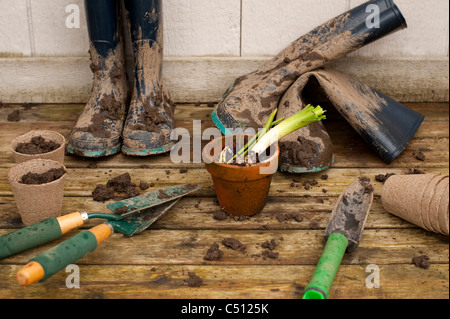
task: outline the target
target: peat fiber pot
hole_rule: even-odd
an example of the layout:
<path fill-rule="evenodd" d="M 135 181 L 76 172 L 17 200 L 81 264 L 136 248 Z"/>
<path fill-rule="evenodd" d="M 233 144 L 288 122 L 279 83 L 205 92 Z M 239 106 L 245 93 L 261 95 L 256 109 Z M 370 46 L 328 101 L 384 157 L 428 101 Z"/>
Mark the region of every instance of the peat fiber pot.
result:
<path fill-rule="evenodd" d="M 23 223 L 27 226 L 55 217 L 61 217 L 64 192 L 64 185 L 67 174 L 65 166 L 59 162 L 50 160 L 36 159 L 16 165 L 8 171 L 8 179 L 12 189 L 18 210 Z M 34 184 L 30 184 L 30 179 L 33 179 Z M 26 183 L 23 180 L 28 176 Z"/>
<path fill-rule="evenodd" d="M 18 137 L 13 140 L 10 146 L 16 165 L 34 159 L 44 159 L 57 161 L 64 165 L 65 147 L 65 137 L 56 132 L 44 130 L 35 130 L 37 131 L 32 131 Z M 17 150 L 20 144 L 26 150 L 28 150 L 28 153 L 24 153 Z"/>
<path fill-rule="evenodd" d="M 221 152 L 227 143 L 232 144 L 233 142 L 229 135 L 213 140 L 203 149 L 203 157 L 207 171 L 211 174 L 215 189 L 221 209 L 235 216 L 252 216 L 261 212 L 265 207 L 273 175 L 277 170 L 280 150 L 277 148 L 273 155 L 260 163 L 247 166 L 230 165 L 217 162 Z M 244 135 L 250 137 L 252 135 Z"/>

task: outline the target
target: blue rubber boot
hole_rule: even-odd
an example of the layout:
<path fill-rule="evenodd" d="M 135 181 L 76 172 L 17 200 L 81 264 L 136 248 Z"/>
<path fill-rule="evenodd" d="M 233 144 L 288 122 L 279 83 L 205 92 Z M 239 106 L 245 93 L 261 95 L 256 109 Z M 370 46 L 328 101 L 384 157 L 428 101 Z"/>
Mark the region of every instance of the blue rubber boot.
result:
<path fill-rule="evenodd" d="M 113 155 L 121 151 L 121 137 L 127 110 L 128 87 L 125 68 L 124 51 L 119 30 L 118 15 L 118 3 L 114 0 L 85 0 L 85 5 L 90 41 L 91 69 L 94 75 L 91 97 L 78 120 L 70 136 L 67 150 L 69 154 L 90 158 L 95 158 Z"/>
<path fill-rule="evenodd" d="M 129 13 L 130 23 L 130 30 L 133 48 L 135 72 L 135 83 L 127 118 L 123 134 L 122 153 L 131 156 L 149 156 L 169 152 L 173 146 L 170 136 L 174 126 L 174 105 L 164 84 L 162 77 L 163 45 L 162 6 L 162 0 L 128 0 L 125 7 Z"/>

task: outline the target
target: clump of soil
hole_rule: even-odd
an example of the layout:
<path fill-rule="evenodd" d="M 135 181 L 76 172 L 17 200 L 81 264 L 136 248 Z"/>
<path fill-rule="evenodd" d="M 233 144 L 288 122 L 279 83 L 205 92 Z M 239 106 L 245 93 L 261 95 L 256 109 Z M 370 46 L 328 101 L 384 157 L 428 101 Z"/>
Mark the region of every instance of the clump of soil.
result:
<path fill-rule="evenodd" d="M 423 255 L 423 256 L 414 257 L 413 260 L 413 264 L 417 267 L 425 269 L 429 269 L 431 265 L 430 262 L 430 258 L 427 256 Z"/>
<path fill-rule="evenodd" d="M 145 182 L 141 181 L 139 187 L 140 189 L 144 191 L 150 188 L 149 184 Z"/>
<path fill-rule="evenodd" d="M 97 185 L 96 189 L 92 192 L 93 197 L 94 201 L 100 202 L 104 202 L 114 198 L 115 196 L 115 192 L 104 185 Z"/>
<path fill-rule="evenodd" d="M 379 182 L 384 183 L 391 177 L 397 175 L 393 173 L 388 174 L 384 175 L 382 174 L 375 176 L 375 179 Z"/>
<path fill-rule="evenodd" d="M 230 218 L 237 222 L 244 221 L 251 219 L 251 217 L 249 216 L 235 216 L 221 209 L 219 210 L 218 210 L 213 213 L 213 217 L 215 220 L 222 221 L 228 219 L 226 218 Z M 215 199 L 214 202 L 216 205 L 220 206 L 218 199 Z"/>
<path fill-rule="evenodd" d="M 262 256 L 265 260 L 267 258 L 274 259 L 278 259 L 279 255 L 279 253 L 277 252 L 275 252 L 268 250 L 262 252 Z"/>
<path fill-rule="evenodd" d="M 169 195 L 162 190 L 161 189 L 158 193 L 158 198 L 161 199 L 169 199 L 170 197 Z"/>
<path fill-rule="evenodd" d="M 410 169 L 408 173 L 408 175 L 422 175 L 426 174 L 425 172 L 419 169 L 415 168 L 414 169 Z"/>
<path fill-rule="evenodd" d="M 37 136 L 32 138 L 30 142 L 26 143 L 22 143 L 18 144 L 15 150 L 16 152 L 29 155 L 44 154 L 51 152 L 59 148 L 61 145 L 52 141 L 47 141 L 41 136 Z"/>
<path fill-rule="evenodd" d="M 420 161 L 425 161 L 426 159 L 426 157 L 422 151 L 419 152 L 419 153 L 415 155 L 416 159 Z"/>
<path fill-rule="evenodd" d="M 59 179 L 66 174 L 66 170 L 64 168 L 60 168 L 58 169 L 50 169 L 50 170 L 46 172 L 41 174 L 33 173 L 29 173 L 23 176 L 20 182 L 20 183 L 28 185 L 40 185 L 50 183 Z"/>
<path fill-rule="evenodd" d="M 262 244 L 261 246 L 264 250 L 265 249 L 261 254 L 260 256 L 264 259 L 270 258 L 271 259 L 278 259 L 280 253 L 272 251 L 278 246 L 273 238 L 271 241 L 267 241 Z M 259 257 L 259 255 L 254 256 L 257 257 Z"/>
<path fill-rule="evenodd" d="M 92 193 L 94 201 L 103 202 L 118 197 L 125 199 L 133 198 L 139 196 L 140 194 L 136 184 L 132 182 L 131 177 L 129 173 L 126 173 L 111 179 L 108 181 L 106 185 L 97 185 L 96 189 Z M 118 196 L 115 196 L 117 192 Z"/>
<path fill-rule="evenodd" d="M 203 280 L 199 277 L 193 272 L 188 272 L 189 278 L 184 281 L 189 287 L 199 287 L 203 285 Z"/>
<path fill-rule="evenodd" d="M 7 121 L 12 122 L 19 122 L 20 120 L 20 111 L 18 110 L 16 110 L 7 115 Z"/>
<path fill-rule="evenodd" d="M 128 206 L 124 206 L 124 207 L 117 208 L 115 212 L 118 215 L 123 215 L 127 213 L 128 213 L 129 208 Z"/>
<path fill-rule="evenodd" d="M 360 184 L 364 187 L 365 191 L 365 194 L 372 194 L 374 191 L 374 189 L 369 178 L 365 177 L 361 177 L 359 180 Z"/>
<path fill-rule="evenodd" d="M 238 240 L 233 238 L 227 238 L 223 240 L 222 243 L 224 246 L 233 250 L 237 250 L 243 247 L 242 243 Z"/>
<path fill-rule="evenodd" d="M 303 185 L 305 190 L 309 190 L 313 187 L 317 185 L 318 185 L 318 184 L 317 180 L 313 179 L 314 180 L 307 180 L 303 182 Z"/>
<path fill-rule="evenodd" d="M 301 222 L 304 220 L 302 216 L 300 214 L 288 213 L 281 213 L 276 216 L 277 219 L 280 223 L 285 222 L 290 220 L 294 220 L 297 222 Z"/>
<path fill-rule="evenodd" d="M 252 218 L 249 216 L 235 216 L 223 210 L 218 210 L 213 213 L 213 217 L 215 220 L 222 221 L 228 219 L 226 218 L 230 218 L 237 222 L 246 221 Z"/>
<path fill-rule="evenodd" d="M 228 218 L 228 213 L 224 212 L 226 211 L 219 210 L 215 212 L 214 211 L 213 217 L 215 220 L 219 220 L 220 221 L 224 220 Z"/>
<path fill-rule="evenodd" d="M 106 186 L 113 189 L 117 192 L 120 193 L 125 193 L 129 186 L 130 187 L 135 187 L 135 185 L 131 183 L 131 177 L 129 173 L 126 173 L 111 179 L 107 182 Z"/>
<path fill-rule="evenodd" d="M 264 242 L 261 246 L 266 249 L 268 249 L 272 251 L 277 247 L 277 245 L 275 241 L 275 240 L 272 239 L 269 243 L 269 241 Z"/>
<path fill-rule="evenodd" d="M 206 254 L 204 258 L 204 260 L 211 261 L 217 261 L 221 259 L 223 257 L 224 253 L 219 249 L 219 245 L 216 243 L 214 243 L 209 249 Z"/>

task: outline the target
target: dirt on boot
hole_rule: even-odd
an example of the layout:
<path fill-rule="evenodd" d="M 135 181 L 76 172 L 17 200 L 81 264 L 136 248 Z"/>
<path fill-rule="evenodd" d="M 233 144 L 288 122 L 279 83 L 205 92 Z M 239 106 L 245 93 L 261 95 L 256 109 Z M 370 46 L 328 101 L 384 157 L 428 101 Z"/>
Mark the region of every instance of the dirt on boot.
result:
<path fill-rule="evenodd" d="M 161 71 L 162 57 L 162 48 L 157 44 L 162 42 L 162 34 L 158 34 L 158 41 L 154 42 L 146 40 L 134 44 L 135 62 L 136 75 L 135 86 L 123 134 L 123 149 L 126 154 L 134 155 L 140 152 L 146 153 L 156 149 L 167 149 L 167 146 L 171 144 L 170 135 L 174 127 L 174 109 L 175 105 L 171 98 L 163 80 Z"/>
<path fill-rule="evenodd" d="M 90 53 L 92 62 L 91 69 L 94 74 L 94 78 L 91 96 L 88 102 L 73 129 L 69 141 L 69 146 L 68 150 L 76 155 L 84 156 L 88 156 L 86 153 L 93 150 L 98 151 L 98 155 L 91 157 L 100 157 L 106 155 L 110 155 L 114 151 L 120 150 L 120 139 L 126 115 L 128 100 L 129 100 L 124 58 L 123 46 L 120 41 L 115 50 L 110 50 L 106 58 L 101 56 L 96 50 L 94 44 L 91 43 Z"/>
<path fill-rule="evenodd" d="M 109 120 L 114 121 L 123 121 L 125 117 L 125 107 L 123 102 L 117 101 L 114 95 L 104 95 L 99 102 L 99 109 L 97 113 L 92 116 L 91 123 L 88 127 L 84 128 L 80 128 L 74 129 L 78 132 L 86 132 L 91 133 L 94 137 L 107 139 L 111 137 L 112 135 L 111 131 L 105 129 L 105 121 L 109 119 Z"/>
<path fill-rule="evenodd" d="M 315 122 L 294 132 L 280 140 L 280 169 L 287 172 L 293 168 L 299 168 L 308 170 L 331 167 L 333 163 L 333 147 L 332 142 L 323 122 Z M 310 92 L 317 92 L 319 86 L 314 76 L 309 75 L 305 75 L 301 77 L 289 88 L 281 99 L 278 111 L 279 117 L 289 118 L 302 110 L 309 104 L 317 105 L 316 102 L 321 98 L 316 95 L 310 94 Z"/>

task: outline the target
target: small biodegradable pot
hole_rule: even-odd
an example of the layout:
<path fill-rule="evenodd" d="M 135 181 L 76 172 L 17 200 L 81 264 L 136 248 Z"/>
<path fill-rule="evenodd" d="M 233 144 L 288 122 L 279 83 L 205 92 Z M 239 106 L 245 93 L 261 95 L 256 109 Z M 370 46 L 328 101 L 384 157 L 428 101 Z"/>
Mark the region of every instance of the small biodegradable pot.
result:
<path fill-rule="evenodd" d="M 57 161 L 64 165 L 65 147 L 65 138 L 60 134 L 56 132 L 43 130 L 38 130 L 32 131 L 20 136 L 13 140 L 10 146 L 16 165 L 30 160 L 37 159 L 45 159 Z M 46 153 L 33 155 L 20 153 L 16 151 L 18 145 L 22 143 L 27 143 L 31 142 L 32 138 L 41 136 L 47 141 L 52 141 L 60 145 L 59 149 Z"/>
<path fill-rule="evenodd" d="M 8 179 L 12 189 L 18 210 L 23 223 L 27 226 L 52 218 L 61 216 L 62 207 L 64 192 L 64 185 L 67 173 L 60 178 L 52 182 L 38 185 L 28 185 L 20 183 L 23 176 L 29 173 L 41 174 L 53 169 L 63 168 L 66 170 L 65 166 L 59 162 L 50 160 L 36 159 L 16 165 L 8 171 Z"/>
<path fill-rule="evenodd" d="M 390 177 L 386 182 L 383 188 L 381 197 L 383 206 L 386 211 L 394 215 L 412 223 L 428 231 L 438 233 L 449 236 L 448 225 L 448 193 L 449 175 L 425 174 L 423 175 L 398 175 Z"/>
<path fill-rule="evenodd" d="M 280 150 L 277 148 L 274 154 L 261 163 L 255 164 L 248 166 L 240 166 L 218 163 L 218 159 L 223 148 L 231 140 L 225 136 L 209 143 L 203 150 L 203 157 L 207 171 L 211 174 L 215 189 L 221 209 L 235 216 L 252 216 L 261 212 L 265 207 L 272 179 L 277 170 Z"/>

